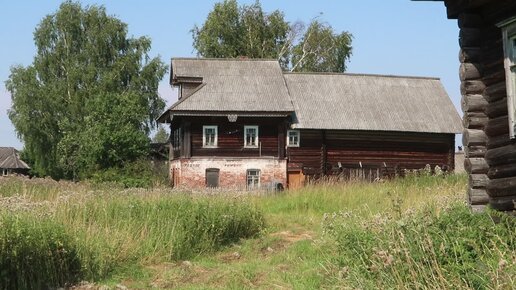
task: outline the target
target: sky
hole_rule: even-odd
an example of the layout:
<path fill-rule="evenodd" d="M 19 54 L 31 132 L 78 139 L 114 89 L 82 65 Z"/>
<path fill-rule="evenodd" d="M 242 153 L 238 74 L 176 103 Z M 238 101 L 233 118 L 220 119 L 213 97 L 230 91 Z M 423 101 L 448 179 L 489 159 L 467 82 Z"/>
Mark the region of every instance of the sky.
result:
<path fill-rule="evenodd" d="M 330 0 L 261 0 L 262 7 L 267 13 L 278 9 L 284 12 L 286 20 L 290 22 L 301 21 L 308 22 L 315 17 L 330 24 L 336 31 L 347 31 L 353 34 L 353 53 L 347 65 L 347 72 L 356 73 L 439 77 L 458 111 L 460 113 L 460 82 L 458 76 L 458 35 L 459 31 L 456 20 L 448 20 L 443 2 L 418 2 L 407 0 L 348 0 L 344 1 Z M 129 36 L 149 36 L 152 41 L 151 57 L 158 56 L 169 65 L 171 57 L 188 57 L 197 56 L 192 46 L 192 37 L 190 31 L 194 25 L 201 25 L 217 1 L 199 0 L 148 0 L 144 1 L 130 0 L 82 0 L 82 5 L 101 5 L 105 7 L 108 14 L 115 16 L 128 24 Z M 16 0 L 3 2 L 0 16 L 0 146 L 11 146 L 19 149 L 23 149 L 23 143 L 17 138 L 15 130 L 6 113 L 11 105 L 11 97 L 4 85 L 9 76 L 11 66 L 20 65 L 27 66 L 31 64 L 36 53 L 33 37 L 34 30 L 44 16 L 56 12 L 62 1 L 47 0 L 43 1 Z M 168 83 L 168 73 L 160 83 L 159 94 L 170 106 L 178 97 Z M 255 0 L 237 0 L 241 4 L 250 4 Z M 460 136 L 457 136 L 456 145 L 461 145 Z"/>

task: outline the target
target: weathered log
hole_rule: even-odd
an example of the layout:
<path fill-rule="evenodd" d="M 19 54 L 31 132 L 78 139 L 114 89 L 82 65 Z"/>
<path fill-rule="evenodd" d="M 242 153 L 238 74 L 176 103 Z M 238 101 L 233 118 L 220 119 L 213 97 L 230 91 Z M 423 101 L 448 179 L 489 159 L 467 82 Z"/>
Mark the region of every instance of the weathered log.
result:
<path fill-rule="evenodd" d="M 514 176 L 516 176 L 516 163 L 512 163 L 508 164 L 495 166 L 490 166 L 490 167 L 487 174 L 489 178 L 493 179 L 509 177 Z"/>
<path fill-rule="evenodd" d="M 490 149 L 496 148 L 508 145 L 513 143 L 515 142 L 511 140 L 509 136 L 509 134 L 501 134 L 503 135 L 494 136 L 490 136 L 488 139 L 487 144 L 487 148 Z"/>
<path fill-rule="evenodd" d="M 482 75 L 481 72 L 481 68 L 479 64 L 477 63 L 463 63 L 460 65 L 459 72 L 459 77 L 461 81 L 469 80 L 473 80 L 480 79 Z"/>
<path fill-rule="evenodd" d="M 505 79 L 505 70 L 504 72 L 503 67 L 502 65 L 501 69 L 494 69 L 491 71 L 483 71 L 482 80 L 486 86 L 489 86 L 496 83 L 503 82 Z"/>
<path fill-rule="evenodd" d="M 506 97 L 506 86 L 505 81 L 490 85 L 486 87 L 483 93 L 484 98 L 489 102 L 491 103 Z"/>
<path fill-rule="evenodd" d="M 469 182 L 470 188 L 476 189 L 481 188 L 485 188 L 489 180 L 488 176 L 485 174 L 470 174 L 469 177 Z"/>
<path fill-rule="evenodd" d="M 480 213 L 485 211 L 486 207 L 486 205 L 484 204 L 474 204 L 476 205 L 471 204 L 470 207 L 472 212 L 476 213 Z"/>
<path fill-rule="evenodd" d="M 470 95 L 463 95 L 461 101 L 462 112 L 483 112 L 488 103 L 482 95 L 478 94 L 474 94 Z"/>
<path fill-rule="evenodd" d="M 487 150 L 485 158 L 487 163 L 491 166 L 495 166 L 499 165 L 506 164 L 516 163 L 516 144 L 510 144 L 505 146 Z"/>
<path fill-rule="evenodd" d="M 489 167 L 485 159 L 483 158 L 466 158 L 464 162 L 464 167 L 467 172 L 471 174 L 486 174 L 488 171 Z"/>
<path fill-rule="evenodd" d="M 508 110 L 507 99 L 503 98 L 499 100 L 491 103 L 489 105 L 485 106 L 485 112 L 489 118 L 495 118 L 506 115 L 508 114 Z"/>
<path fill-rule="evenodd" d="M 482 16 L 478 14 L 468 13 L 460 13 L 457 19 L 458 20 L 457 25 L 458 23 L 459 28 L 475 28 L 480 27 L 482 26 L 484 22 Z"/>
<path fill-rule="evenodd" d="M 512 211 L 516 209 L 516 204 L 515 206 L 516 198 L 516 197 L 512 196 L 508 196 L 506 197 L 491 197 L 489 201 L 489 205 L 494 209 L 501 211 Z"/>
<path fill-rule="evenodd" d="M 487 139 L 487 137 L 483 130 L 473 129 L 466 129 L 463 131 L 463 135 L 462 139 L 464 146 L 482 145 L 486 145 Z"/>
<path fill-rule="evenodd" d="M 465 153 L 465 157 L 473 158 L 476 157 L 478 158 L 479 157 L 483 158 L 485 155 L 487 151 L 487 147 L 485 146 L 465 146 L 464 151 Z"/>
<path fill-rule="evenodd" d="M 484 84 L 481 80 L 468 80 L 466 81 L 462 81 L 461 84 L 460 88 L 461 92 L 462 95 L 473 94 L 482 94 L 486 88 Z"/>
<path fill-rule="evenodd" d="M 481 30 L 477 28 L 461 28 L 459 34 L 459 43 L 460 47 L 479 47 L 481 44 Z"/>
<path fill-rule="evenodd" d="M 496 136 L 504 134 L 509 134 L 509 125 L 508 116 L 502 116 L 497 118 L 489 119 L 485 128 L 485 132 L 487 136 Z"/>
<path fill-rule="evenodd" d="M 490 197 L 494 197 L 513 196 L 516 200 L 516 177 L 505 177 L 507 178 L 492 179 L 489 181 L 486 187 L 488 193 Z"/>
<path fill-rule="evenodd" d="M 487 204 L 489 201 L 489 196 L 486 191 L 485 189 L 475 189 L 469 188 L 468 191 L 468 200 L 470 204 L 474 205 L 483 204 Z"/>
<path fill-rule="evenodd" d="M 472 48 L 466 48 L 460 49 L 459 54 L 459 59 L 460 63 L 473 62 L 479 62 L 482 54 L 482 52 L 480 48 L 476 48 L 470 47 Z"/>
<path fill-rule="evenodd" d="M 469 129 L 481 129 L 485 128 L 488 123 L 488 119 L 487 115 L 483 112 L 465 112 L 463 118 L 463 124 L 464 128 Z"/>

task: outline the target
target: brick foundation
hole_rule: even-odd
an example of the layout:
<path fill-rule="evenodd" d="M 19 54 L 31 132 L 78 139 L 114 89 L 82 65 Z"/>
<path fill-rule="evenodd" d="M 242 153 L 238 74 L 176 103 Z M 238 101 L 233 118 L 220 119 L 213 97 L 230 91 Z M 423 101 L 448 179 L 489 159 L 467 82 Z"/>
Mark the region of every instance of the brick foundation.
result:
<path fill-rule="evenodd" d="M 212 168 L 219 169 L 219 187 L 227 189 L 245 190 L 247 186 L 247 169 L 260 169 L 260 189 L 272 189 L 275 184 L 280 183 L 285 187 L 287 183 L 287 161 L 269 158 L 248 158 L 244 159 L 238 158 L 192 158 L 190 159 L 181 159 L 170 161 L 170 177 L 175 187 L 182 188 L 193 188 L 198 189 L 206 187 L 206 170 Z"/>

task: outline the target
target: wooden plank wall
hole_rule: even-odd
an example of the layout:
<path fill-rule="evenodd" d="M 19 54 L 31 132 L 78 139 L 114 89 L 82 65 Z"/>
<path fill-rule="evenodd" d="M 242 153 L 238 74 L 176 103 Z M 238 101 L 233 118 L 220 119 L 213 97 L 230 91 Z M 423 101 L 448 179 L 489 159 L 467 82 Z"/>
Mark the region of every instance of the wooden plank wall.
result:
<path fill-rule="evenodd" d="M 239 117 L 236 122 L 232 123 L 225 117 L 203 117 L 203 119 L 197 118 L 190 119 L 191 125 L 191 156 L 198 156 L 240 157 L 255 157 L 266 156 L 279 157 L 280 154 L 279 145 L 285 141 L 279 140 L 280 136 L 285 139 L 284 134 L 278 134 L 281 130 L 280 125 L 284 123 L 284 118 L 249 118 Z M 205 125 L 218 125 L 218 148 L 203 148 L 202 143 L 203 133 L 201 128 Z M 244 125 L 255 125 L 259 126 L 259 141 L 261 144 L 261 148 L 244 148 Z"/>
<path fill-rule="evenodd" d="M 300 147 L 288 147 L 287 154 L 290 163 L 302 164 L 303 169 L 305 174 L 315 176 L 337 174 L 341 172 L 348 172 L 343 169 L 357 169 L 360 165 L 364 168 L 382 168 L 384 174 L 394 174 L 394 170 L 423 168 L 427 164 L 441 166 L 445 165 L 452 171 L 454 166 L 454 134 L 418 134 L 404 133 L 333 131 L 311 130 L 301 130 Z M 339 171 L 339 161 L 341 167 Z"/>

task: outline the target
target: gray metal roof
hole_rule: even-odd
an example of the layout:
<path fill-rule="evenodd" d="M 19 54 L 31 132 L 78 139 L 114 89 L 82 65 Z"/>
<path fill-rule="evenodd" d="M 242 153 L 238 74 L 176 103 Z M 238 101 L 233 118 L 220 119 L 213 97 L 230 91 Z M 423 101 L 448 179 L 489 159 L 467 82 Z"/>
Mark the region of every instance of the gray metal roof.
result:
<path fill-rule="evenodd" d="M 172 78 L 189 77 L 197 77 L 202 78 L 202 84 L 194 93 L 181 99 L 169 109 L 173 111 L 215 111 L 272 112 L 292 112 L 293 109 L 279 64 L 276 60 L 232 59 L 174 58 L 172 62 Z"/>
<path fill-rule="evenodd" d="M 19 158 L 18 152 L 15 148 L 11 147 L 0 147 L 0 168 L 3 169 L 30 169 L 30 167 L 23 161 Z"/>
<path fill-rule="evenodd" d="M 433 78 L 405 77 L 377 75 L 307 73 L 286 73 L 284 76 L 295 108 L 297 121 L 293 126 L 297 128 L 322 129 L 332 129 L 394 131 L 439 133 L 462 133 L 462 121 L 444 89 L 439 79 Z"/>

